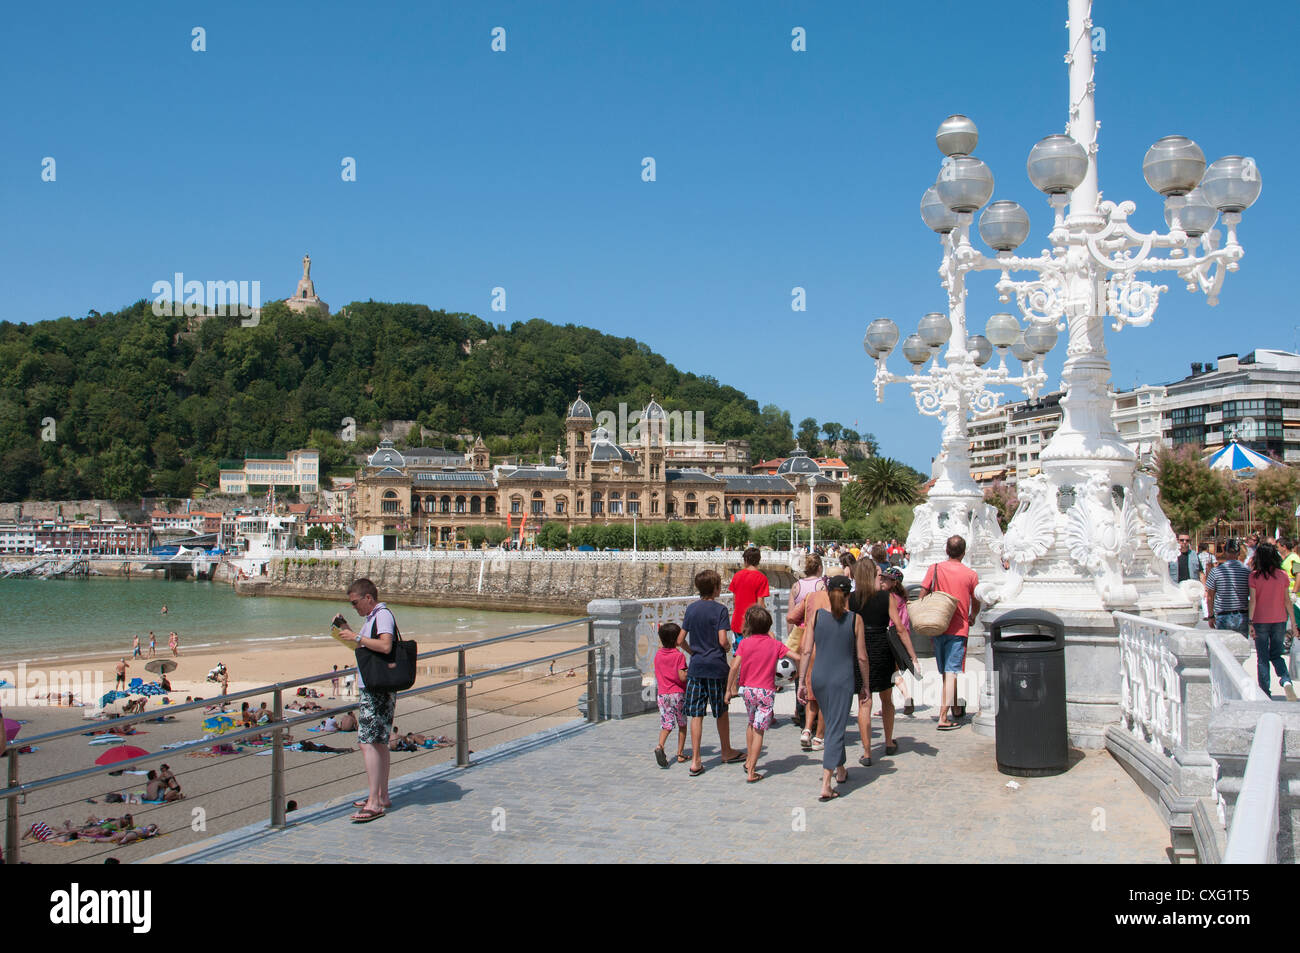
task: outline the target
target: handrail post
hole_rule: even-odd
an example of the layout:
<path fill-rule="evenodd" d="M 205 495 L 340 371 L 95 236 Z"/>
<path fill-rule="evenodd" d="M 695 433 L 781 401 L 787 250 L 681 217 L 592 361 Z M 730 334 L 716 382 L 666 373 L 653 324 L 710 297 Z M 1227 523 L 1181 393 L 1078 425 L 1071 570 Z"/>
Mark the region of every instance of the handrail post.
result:
<path fill-rule="evenodd" d="M 599 700 L 597 682 L 597 653 L 589 650 L 586 656 L 587 664 L 587 719 L 589 723 L 596 723 L 599 719 Z M 594 620 L 589 619 L 587 623 L 587 643 L 589 647 L 595 647 Z"/>
<path fill-rule="evenodd" d="M 286 825 L 284 763 L 284 727 L 277 727 L 272 731 L 271 770 L 271 827 L 282 828 Z M 274 690 L 272 718 L 275 723 L 282 723 L 283 716 L 282 690 L 278 687 Z"/>
<path fill-rule="evenodd" d="M 457 684 L 456 719 L 457 730 L 456 739 L 456 746 L 457 766 L 462 767 L 469 767 L 468 729 L 468 703 L 467 694 L 468 690 L 466 682 L 462 681 Z M 462 649 L 457 652 L 457 674 L 459 679 L 463 679 L 467 676 L 465 651 Z"/>
<path fill-rule="evenodd" d="M 5 841 L 5 863 L 11 865 L 18 864 L 20 860 L 19 813 L 19 795 L 14 795 L 7 798 Z M 7 753 L 7 787 L 14 788 L 19 784 L 18 749 L 11 745 Z"/>

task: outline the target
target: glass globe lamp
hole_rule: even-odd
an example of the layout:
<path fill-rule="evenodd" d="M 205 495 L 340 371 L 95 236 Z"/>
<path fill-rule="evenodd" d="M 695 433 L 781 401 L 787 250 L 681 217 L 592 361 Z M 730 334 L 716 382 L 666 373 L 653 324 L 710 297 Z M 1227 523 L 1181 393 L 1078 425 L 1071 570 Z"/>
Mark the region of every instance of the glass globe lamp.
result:
<path fill-rule="evenodd" d="M 991 316 L 986 325 L 985 335 L 994 347 L 1001 348 L 1007 348 L 1014 344 L 1021 335 L 1021 329 L 1018 322 L 1014 316 L 1008 313 L 996 313 Z"/>
<path fill-rule="evenodd" d="M 932 352 L 922 339 L 919 334 L 914 333 L 905 338 L 902 345 L 902 352 L 907 361 L 915 367 L 920 368 L 929 358 Z"/>
<path fill-rule="evenodd" d="M 975 212 L 984 205 L 992 195 L 994 184 L 993 174 L 982 160 L 968 155 L 955 155 L 946 159 L 934 186 L 940 199 L 952 213 Z"/>
<path fill-rule="evenodd" d="M 899 331 L 897 326 L 892 320 L 885 318 L 879 318 L 872 321 L 868 326 L 864 340 L 864 345 L 873 357 L 887 357 L 899 340 Z"/>
<path fill-rule="evenodd" d="M 940 198 L 936 188 L 932 186 L 926 190 L 921 203 L 921 216 L 926 226 L 937 233 L 946 234 L 954 230 L 958 224 L 957 215 L 951 212 Z"/>
<path fill-rule="evenodd" d="M 1087 174 L 1088 164 L 1087 153 L 1083 146 L 1068 136 L 1061 134 L 1046 136 L 1032 147 L 1027 162 L 1027 171 L 1030 179 L 1035 187 L 1047 194 L 1063 194 L 1071 192 L 1082 183 Z"/>
<path fill-rule="evenodd" d="M 1017 202 L 1006 200 L 998 200 L 989 205 L 979 219 L 979 234 L 988 245 L 998 251 L 1012 251 L 1024 243 L 1030 233 L 1030 222 L 1028 214 Z"/>
<path fill-rule="evenodd" d="M 924 344 L 931 348 L 939 348 L 948 341 L 952 333 L 952 324 L 944 313 L 932 312 L 923 316 L 918 323 L 917 333 Z"/>
<path fill-rule="evenodd" d="M 978 132 L 975 122 L 963 115 L 958 114 L 947 117 L 940 125 L 936 133 L 936 143 L 944 156 L 969 155 L 973 153 L 978 142 Z"/>
<path fill-rule="evenodd" d="M 1011 348 L 1013 356 L 1023 364 L 1027 365 L 1036 360 L 1038 356 L 1027 344 L 1023 333 L 1021 333 L 1012 344 Z"/>
<path fill-rule="evenodd" d="M 1239 156 L 1228 156 L 1217 160 L 1208 167 L 1200 183 L 1200 189 L 1207 201 L 1222 213 L 1239 213 L 1254 204 L 1260 194 L 1262 183 L 1258 170 L 1253 159 Z"/>
<path fill-rule="evenodd" d="M 1206 163 L 1203 151 L 1193 140 L 1182 136 L 1165 136 L 1150 147 L 1143 160 L 1143 174 L 1149 186 L 1163 196 L 1185 195 L 1196 187 L 1205 171 Z"/>
<path fill-rule="evenodd" d="M 1058 339 L 1058 332 L 1056 324 L 1052 322 L 1031 321 L 1024 333 L 1024 341 L 1030 351 L 1039 356 L 1044 355 L 1052 350 Z"/>
<path fill-rule="evenodd" d="M 1198 187 L 1187 193 L 1182 207 L 1178 210 L 1180 223 L 1183 229 L 1190 237 L 1197 238 L 1214 227 L 1219 215 L 1218 210 L 1206 200 L 1203 190 Z M 1166 208 L 1165 215 L 1167 223 L 1172 227 L 1173 221 L 1172 209 Z"/>
<path fill-rule="evenodd" d="M 968 337 L 967 342 L 967 349 L 972 352 L 974 363 L 982 368 L 992 358 L 993 347 L 989 339 L 979 334 Z"/>

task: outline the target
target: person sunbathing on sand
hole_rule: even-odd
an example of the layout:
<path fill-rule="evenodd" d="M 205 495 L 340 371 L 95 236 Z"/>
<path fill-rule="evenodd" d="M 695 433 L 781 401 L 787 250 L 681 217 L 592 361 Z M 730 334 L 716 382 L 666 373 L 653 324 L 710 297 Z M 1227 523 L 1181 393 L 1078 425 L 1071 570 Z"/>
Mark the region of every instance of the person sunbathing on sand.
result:
<path fill-rule="evenodd" d="M 358 723 L 356 716 L 353 712 L 345 712 L 337 718 L 336 725 L 337 730 L 341 732 L 352 732 L 357 731 Z"/>

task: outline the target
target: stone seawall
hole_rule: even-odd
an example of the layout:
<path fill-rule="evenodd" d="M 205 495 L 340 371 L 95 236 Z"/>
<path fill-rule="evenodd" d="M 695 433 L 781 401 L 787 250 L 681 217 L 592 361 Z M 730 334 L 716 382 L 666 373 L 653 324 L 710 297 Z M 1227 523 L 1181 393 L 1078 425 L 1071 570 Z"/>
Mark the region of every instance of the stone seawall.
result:
<path fill-rule="evenodd" d="M 492 558 L 470 560 L 367 558 L 320 559 L 313 566 L 310 558 L 275 559 L 264 577 L 236 582 L 236 591 L 244 595 L 272 595 L 321 598 L 337 601 L 353 579 L 367 576 L 376 584 L 382 599 L 417 605 L 482 608 L 510 611 L 548 611 L 585 614 L 588 601 L 601 598 L 638 599 L 693 595 L 694 574 L 709 567 L 720 573 L 724 587 L 732 574 L 741 568 L 739 561 L 711 559 L 707 552 L 694 562 L 642 562 Z M 796 578 L 786 566 L 763 566 L 772 588 L 788 588 Z"/>

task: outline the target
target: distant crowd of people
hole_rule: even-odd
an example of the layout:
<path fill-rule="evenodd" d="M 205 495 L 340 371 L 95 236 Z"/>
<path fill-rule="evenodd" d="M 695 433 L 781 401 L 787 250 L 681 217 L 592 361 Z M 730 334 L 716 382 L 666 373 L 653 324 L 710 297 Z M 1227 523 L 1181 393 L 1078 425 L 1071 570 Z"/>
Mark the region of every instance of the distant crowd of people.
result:
<path fill-rule="evenodd" d="M 1294 550 L 1294 540 L 1286 536 L 1265 539 L 1254 533 L 1243 542 L 1232 537 L 1219 546 L 1211 542 L 1201 542 L 1194 553 L 1189 534 L 1178 534 L 1179 554 L 1169 567 L 1171 579 L 1178 584 L 1189 582 L 1200 584 L 1203 595 L 1203 614 L 1211 628 L 1233 631 L 1254 640 L 1257 659 L 1257 681 L 1266 695 L 1270 693 L 1270 668 L 1276 673 L 1287 700 L 1297 700 L 1287 660 L 1300 620 L 1300 579 L 1296 570 L 1300 567 L 1300 557 Z"/>

